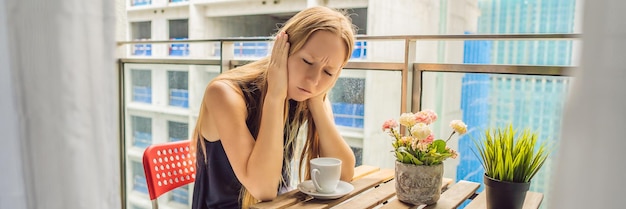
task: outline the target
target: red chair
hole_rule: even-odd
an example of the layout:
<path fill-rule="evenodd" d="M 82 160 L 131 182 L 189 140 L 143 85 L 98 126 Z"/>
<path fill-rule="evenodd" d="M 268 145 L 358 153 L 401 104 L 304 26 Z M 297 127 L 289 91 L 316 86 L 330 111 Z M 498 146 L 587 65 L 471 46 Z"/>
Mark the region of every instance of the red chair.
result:
<path fill-rule="evenodd" d="M 143 155 L 143 164 L 149 195 L 154 209 L 158 209 L 157 198 L 163 194 L 184 185 L 195 182 L 196 161 L 194 153 L 190 153 L 189 140 L 184 140 L 182 141 L 171 142 L 159 144 L 154 144 L 147 147 Z"/>

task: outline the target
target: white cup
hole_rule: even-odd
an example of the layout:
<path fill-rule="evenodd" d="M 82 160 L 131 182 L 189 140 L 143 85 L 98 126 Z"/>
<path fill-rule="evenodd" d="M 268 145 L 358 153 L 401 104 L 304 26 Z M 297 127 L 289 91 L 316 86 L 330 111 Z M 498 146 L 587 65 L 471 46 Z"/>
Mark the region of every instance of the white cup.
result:
<path fill-rule="evenodd" d="M 320 158 L 311 159 L 310 163 L 311 175 L 312 181 L 315 187 L 317 192 L 326 194 L 333 193 L 336 189 L 340 179 L 341 173 L 341 160 L 335 158 L 325 157 Z"/>

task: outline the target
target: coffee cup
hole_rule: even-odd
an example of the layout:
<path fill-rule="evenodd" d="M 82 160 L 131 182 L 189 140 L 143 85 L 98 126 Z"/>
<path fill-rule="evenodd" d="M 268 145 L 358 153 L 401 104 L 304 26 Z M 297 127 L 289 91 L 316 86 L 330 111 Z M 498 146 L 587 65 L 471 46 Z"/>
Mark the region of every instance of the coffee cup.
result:
<path fill-rule="evenodd" d="M 342 161 L 336 158 L 326 157 L 319 158 L 315 158 L 310 161 L 310 168 L 311 178 L 317 192 L 327 194 L 335 192 L 340 179 L 341 173 L 341 167 Z"/>

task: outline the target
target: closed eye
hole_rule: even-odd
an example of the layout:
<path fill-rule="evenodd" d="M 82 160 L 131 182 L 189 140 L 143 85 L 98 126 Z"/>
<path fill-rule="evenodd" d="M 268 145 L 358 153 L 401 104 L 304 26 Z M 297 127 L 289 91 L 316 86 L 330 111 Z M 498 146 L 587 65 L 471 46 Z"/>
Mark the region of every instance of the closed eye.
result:
<path fill-rule="evenodd" d="M 303 62 L 309 65 L 312 65 L 312 63 L 303 58 L 303 60 L 302 58 Z"/>
<path fill-rule="evenodd" d="M 307 64 L 309 65 L 313 65 L 313 63 L 308 61 L 307 60 L 303 58 L 302 61 Z M 331 74 L 328 70 L 324 70 L 324 73 L 329 76 L 333 76 L 333 74 Z"/>

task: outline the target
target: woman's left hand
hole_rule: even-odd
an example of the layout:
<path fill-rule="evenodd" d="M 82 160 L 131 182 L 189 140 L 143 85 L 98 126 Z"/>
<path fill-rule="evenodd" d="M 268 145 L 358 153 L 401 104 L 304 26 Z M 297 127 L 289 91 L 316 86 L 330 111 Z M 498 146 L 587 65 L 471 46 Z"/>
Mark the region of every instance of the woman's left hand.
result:
<path fill-rule="evenodd" d="M 322 93 L 318 95 L 310 98 L 307 100 L 308 104 L 309 107 L 317 105 L 321 105 L 324 104 L 324 100 L 327 94 L 328 93 Z"/>

